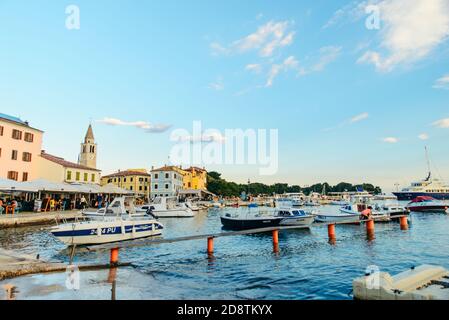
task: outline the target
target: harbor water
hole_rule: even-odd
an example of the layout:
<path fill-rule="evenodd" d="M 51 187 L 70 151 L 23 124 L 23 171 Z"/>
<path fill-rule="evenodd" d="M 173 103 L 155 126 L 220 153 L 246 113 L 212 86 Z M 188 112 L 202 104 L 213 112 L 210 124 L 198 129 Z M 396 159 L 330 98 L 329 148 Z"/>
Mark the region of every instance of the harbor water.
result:
<path fill-rule="evenodd" d="M 271 234 L 248 235 L 219 238 L 215 240 L 215 253 L 213 257 L 206 256 L 206 240 L 190 241 L 139 248 L 124 249 L 120 251 L 120 262 L 131 262 L 133 266 L 118 268 L 114 296 L 118 299 L 272 299 L 302 300 L 307 299 L 351 299 L 352 280 L 364 274 L 368 267 L 376 267 L 383 271 L 395 274 L 411 267 L 423 264 L 434 264 L 449 268 L 447 256 L 449 239 L 449 218 L 448 214 L 411 213 L 409 230 L 401 231 L 398 223 L 376 223 L 376 238 L 368 241 L 364 226 L 348 225 L 339 225 L 336 229 L 337 240 L 335 245 L 329 244 L 326 227 L 314 227 L 310 230 L 295 230 L 281 231 L 279 235 L 280 253 L 273 253 Z M 32 275 L 0 282 L 0 287 L 5 284 L 11 284 L 17 287 L 16 298 L 21 299 L 111 299 L 111 285 L 108 281 L 109 270 L 81 272 L 79 290 L 66 289 L 66 273 Z M 0 247 L 22 253 L 39 254 L 42 260 L 69 262 L 69 253 L 66 247 L 53 238 L 45 227 L 23 228 L 0 230 Z M 222 209 L 212 209 L 201 212 L 193 219 L 161 219 L 165 226 L 164 238 L 221 232 L 220 214 Z M 109 262 L 109 252 L 90 252 L 82 248 L 75 256 L 75 263 L 103 264 Z M 323 212 L 336 212 L 340 207 L 324 206 L 318 209 Z"/>

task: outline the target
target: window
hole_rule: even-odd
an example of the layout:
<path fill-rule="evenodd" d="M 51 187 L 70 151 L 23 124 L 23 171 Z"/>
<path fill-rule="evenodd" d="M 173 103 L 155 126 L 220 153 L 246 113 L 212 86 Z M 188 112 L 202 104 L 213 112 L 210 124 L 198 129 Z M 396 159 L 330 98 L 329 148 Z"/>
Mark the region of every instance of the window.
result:
<path fill-rule="evenodd" d="M 174 179 L 177 179 L 177 175 L 175 173 L 174 175 Z"/>
<path fill-rule="evenodd" d="M 14 171 L 9 171 L 7 175 L 7 177 L 8 179 L 17 181 L 18 179 L 18 172 Z"/>
<path fill-rule="evenodd" d="M 32 154 L 27 152 L 23 152 L 22 159 L 25 162 L 31 162 L 32 158 Z"/>
<path fill-rule="evenodd" d="M 165 176 L 166 179 L 170 178 L 169 177 L 169 173 L 166 173 Z"/>
<path fill-rule="evenodd" d="M 139 178 L 139 182 L 143 182 L 145 180 L 143 178 Z"/>
<path fill-rule="evenodd" d="M 4 127 L 2 126 L 0 126 L 0 136 L 3 136 Z"/>
<path fill-rule="evenodd" d="M 24 140 L 27 142 L 28 142 L 32 143 L 34 140 L 34 134 L 27 132 L 26 132 L 24 136 Z"/>
<path fill-rule="evenodd" d="M 28 173 L 27 172 L 23 172 L 22 181 L 24 182 L 28 181 Z"/>
<path fill-rule="evenodd" d="M 147 191 L 148 189 L 147 185 L 146 187 L 145 185 L 144 190 Z"/>
<path fill-rule="evenodd" d="M 87 182 L 88 180 L 88 173 L 84 173 L 84 182 Z"/>
<path fill-rule="evenodd" d="M 143 187 L 141 186 L 139 186 L 139 191 L 142 191 L 143 189 Z"/>
<path fill-rule="evenodd" d="M 12 155 L 11 159 L 13 160 L 17 160 L 18 155 L 18 151 L 16 150 L 12 150 Z"/>
<path fill-rule="evenodd" d="M 188 188 L 191 188 L 191 182 L 188 183 Z"/>
<path fill-rule="evenodd" d="M 21 140 L 22 138 L 22 131 L 21 131 L 14 129 L 13 128 L 12 134 L 12 138 L 17 140 Z"/>
<path fill-rule="evenodd" d="M 155 184 L 154 187 L 155 190 L 159 189 L 158 188 L 158 184 Z"/>
<path fill-rule="evenodd" d="M 95 174 L 91 174 L 91 182 L 95 182 Z"/>
<path fill-rule="evenodd" d="M 130 178 L 130 182 L 133 182 L 135 180 L 132 178 Z"/>
<path fill-rule="evenodd" d="M 127 179 L 128 178 L 124 178 L 124 182 L 126 183 Z"/>
<path fill-rule="evenodd" d="M 155 174 L 154 177 L 156 179 L 158 179 L 159 175 L 157 174 Z"/>
<path fill-rule="evenodd" d="M 72 180 L 72 172 L 71 171 L 67 171 L 67 179 L 68 181 Z"/>
<path fill-rule="evenodd" d="M 1 158 L 2 149 L 1 147 L 0 150 L 0 156 Z"/>
<path fill-rule="evenodd" d="M 132 187 L 131 185 L 129 190 L 133 191 L 131 190 L 133 190 L 133 185 Z"/>
<path fill-rule="evenodd" d="M 169 184 L 165 184 L 165 189 L 169 189 Z"/>
<path fill-rule="evenodd" d="M 80 181 L 80 172 L 76 172 L 76 181 Z"/>
<path fill-rule="evenodd" d="M 113 179 L 108 179 L 108 183 L 112 183 Z"/>

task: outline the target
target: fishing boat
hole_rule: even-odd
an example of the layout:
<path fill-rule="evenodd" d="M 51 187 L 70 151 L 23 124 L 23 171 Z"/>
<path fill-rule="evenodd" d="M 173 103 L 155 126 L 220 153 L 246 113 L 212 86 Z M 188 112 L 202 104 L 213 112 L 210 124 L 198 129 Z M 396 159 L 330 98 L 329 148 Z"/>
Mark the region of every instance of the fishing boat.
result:
<path fill-rule="evenodd" d="M 190 218 L 195 216 L 195 213 L 184 203 L 179 203 L 177 197 L 156 197 L 152 203 L 143 206 L 139 208 L 142 211 L 148 211 L 157 218 Z"/>
<path fill-rule="evenodd" d="M 427 147 L 425 148 L 428 168 L 428 173 L 427 177 L 423 180 L 417 182 L 413 182 L 410 186 L 399 191 L 393 193 L 397 198 L 398 200 L 402 201 L 406 200 L 410 201 L 420 196 L 426 196 L 431 197 L 438 200 L 449 200 L 449 186 L 442 181 L 433 177 L 430 164 Z"/>
<path fill-rule="evenodd" d="M 407 205 L 407 209 L 414 212 L 445 212 L 449 209 L 449 204 L 437 200 L 431 197 L 427 196 L 419 196 Z"/>
<path fill-rule="evenodd" d="M 281 218 L 280 225 L 283 226 L 301 226 L 310 227 L 313 223 L 315 219 L 314 215 L 303 210 L 293 209 L 294 208 L 286 209 L 281 209 L 276 212 L 275 217 Z"/>
<path fill-rule="evenodd" d="M 117 201 L 112 203 L 114 212 L 113 214 L 108 212 L 102 217 L 97 216 L 95 219 L 88 219 L 78 222 L 61 224 L 51 228 L 52 235 L 60 241 L 69 246 L 80 245 L 93 245 L 110 243 L 133 240 L 161 235 L 164 226 L 151 216 L 138 217 L 134 215 L 137 210 L 131 205 L 126 209 L 123 201 Z"/>

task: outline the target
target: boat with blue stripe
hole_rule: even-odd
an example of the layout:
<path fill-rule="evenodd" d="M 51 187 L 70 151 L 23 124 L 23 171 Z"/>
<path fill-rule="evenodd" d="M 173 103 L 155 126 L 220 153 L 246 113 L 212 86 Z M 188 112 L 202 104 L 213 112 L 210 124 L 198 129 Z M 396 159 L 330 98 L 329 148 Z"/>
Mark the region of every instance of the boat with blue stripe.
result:
<path fill-rule="evenodd" d="M 132 203 L 126 202 L 124 198 L 118 197 L 110 205 L 114 210 L 115 215 L 108 214 L 103 216 L 72 223 L 68 223 L 56 226 L 51 229 L 51 233 L 59 240 L 69 246 L 80 245 L 91 245 L 127 241 L 161 235 L 164 226 L 151 215 L 147 215 L 143 216 L 139 215 L 135 216 L 135 208 Z"/>

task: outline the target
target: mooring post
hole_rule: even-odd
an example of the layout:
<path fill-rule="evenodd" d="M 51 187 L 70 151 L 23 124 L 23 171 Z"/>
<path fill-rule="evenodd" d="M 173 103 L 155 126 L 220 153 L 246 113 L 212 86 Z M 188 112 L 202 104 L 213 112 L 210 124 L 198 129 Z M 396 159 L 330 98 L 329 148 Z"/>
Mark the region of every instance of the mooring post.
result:
<path fill-rule="evenodd" d="M 112 248 L 110 254 L 110 265 L 113 266 L 117 266 L 119 261 L 119 249 L 117 248 Z"/>
<path fill-rule="evenodd" d="M 279 251 L 279 230 L 274 230 L 272 231 L 273 245 L 273 252 L 278 253 Z"/>
<path fill-rule="evenodd" d="M 328 227 L 328 234 L 329 240 L 335 240 L 336 238 L 336 225 L 334 224 L 329 224 Z"/>
<path fill-rule="evenodd" d="M 214 253 L 214 239 L 213 237 L 209 237 L 207 240 L 207 252 L 210 256 L 211 255 Z"/>
<path fill-rule="evenodd" d="M 372 240 L 373 239 L 375 238 L 375 224 L 374 219 L 370 219 L 366 221 L 366 228 L 368 239 Z"/>
<path fill-rule="evenodd" d="M 408 230 L 408 218 L 405 216 L 404 216 L 400 218 L 400 226 L 401 230 Z"/>

